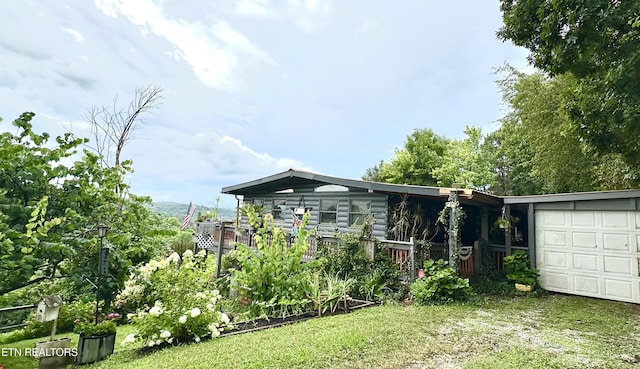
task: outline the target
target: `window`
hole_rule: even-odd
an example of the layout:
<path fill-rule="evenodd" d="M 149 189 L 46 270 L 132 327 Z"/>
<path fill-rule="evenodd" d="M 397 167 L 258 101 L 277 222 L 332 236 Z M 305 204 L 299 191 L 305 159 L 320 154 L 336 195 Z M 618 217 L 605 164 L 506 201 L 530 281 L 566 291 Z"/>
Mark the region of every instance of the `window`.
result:
<path fill-rule="evenodd" d="M 273 216 L 274 220 L 284 220 L 286 205 L 286 199 L 274 199 L 273 202 L 273 206 L 271 212 Z"/>
<path fill-rule="evenodd" d="M 349 221 L 349 225 L 362 225 L 366 216 L 370 213 L 370 200 L 353 200 L 353 198 L 350 202 Z"/>
<path fill-rule="evenodd" d="M 337 223 L 337 212 L 338 200 L 334 199 L 320 199 L 320 204 L 319 217 L 320 223 Z"/>

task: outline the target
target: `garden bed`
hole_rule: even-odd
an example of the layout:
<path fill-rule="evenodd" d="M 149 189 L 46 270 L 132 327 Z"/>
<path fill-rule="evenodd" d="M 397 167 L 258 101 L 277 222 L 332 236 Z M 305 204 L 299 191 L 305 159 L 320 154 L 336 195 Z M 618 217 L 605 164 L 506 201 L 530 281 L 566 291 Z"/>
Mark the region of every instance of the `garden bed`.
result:
<path fill-rule="evenodd" d="M 292 315 L 284 317 L 274 317 L 243 322 L 234 323 L 235 328 L 224 332 L 219 336 L 221 337 L 245 333 L 292 324 L 305 321 L 314 318 L 318 317 L 316 310 L 299 315 Z M 355 299 L 347 299 L 348 307 L 348 312 L 359 309 L 379 305 L 375 302 Z M 345 313 L 342 303 L 335 312 L 327 312 L 323 313 L 322 317 Z"/>

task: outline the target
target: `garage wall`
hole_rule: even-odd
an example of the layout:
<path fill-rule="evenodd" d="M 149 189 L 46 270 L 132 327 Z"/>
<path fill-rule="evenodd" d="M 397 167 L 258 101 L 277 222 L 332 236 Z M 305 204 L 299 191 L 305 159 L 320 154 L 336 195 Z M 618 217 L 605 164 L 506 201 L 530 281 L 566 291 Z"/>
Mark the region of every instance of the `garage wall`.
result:
<path fill-rule="evenodd" d="M 576 206 L 569 210 L 559 210 L 557 206 L 554 210 L 536 208 L 535 213 L 536 245 L 536 265 L 541 274 L 540 285 L 547 290 L 629 302 L 640 303 L 640 281 L 639 272 L 640 254 L 638 248 L 640 241 L 640 211 L 581 210 Z M 611 210 L 611 201 L 607 205 Z M 630 200 L 625 200 L 628 205 Z"/>

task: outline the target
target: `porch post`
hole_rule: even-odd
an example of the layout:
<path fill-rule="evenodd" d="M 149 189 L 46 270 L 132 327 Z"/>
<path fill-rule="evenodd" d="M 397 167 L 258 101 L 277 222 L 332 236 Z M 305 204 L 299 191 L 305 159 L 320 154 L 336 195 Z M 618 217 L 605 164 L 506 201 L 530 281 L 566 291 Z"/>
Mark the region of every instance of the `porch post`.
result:
<path fill-rule="evenodd" d="M 534 203 L 528 203 L 527 222 L 527 230 L 528 238 L 527 242 L 528 244 L 528 250 L 531 267 L 536 268 L 536 259 L 535 230 L 535 220 Z"/>
<path fill-rule="evenodd" d="M 485 242 L 485 248 L 488 244 L 489 238 L 489 208 L 486 206 L 481 206 L 481 223 L 480 236 L 481 240 L 477 240 L 474 244 L 473 256 L 474 260 L 474 270 L 478 272 L 480 271 L 482 263 L 482 252 L 483 242 Z"/>
<path fill-rule="evenodd" d="M 511 247 L 511 224 L 510 205 L 506 203 L 505 208 L 505 215 L 507 222 L 508 226 L 504 228 L 505 236 L 505 255 L 508 256 L 512 254 Z"/>

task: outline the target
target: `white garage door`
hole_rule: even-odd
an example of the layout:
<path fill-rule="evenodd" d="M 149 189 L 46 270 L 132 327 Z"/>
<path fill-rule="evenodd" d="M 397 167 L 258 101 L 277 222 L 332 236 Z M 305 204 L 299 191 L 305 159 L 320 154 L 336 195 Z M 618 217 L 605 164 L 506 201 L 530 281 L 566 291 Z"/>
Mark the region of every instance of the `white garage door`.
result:
<path fill-rule="evenodd" d="M 535 222 L 536 232 L 536 263 L 541 275 L 540 285 L 547 290 L 622 301 L 640 303 L 640 279 L 639 274 L 640 254 L 638 248 L 640 241 L 640 212 L 632 211 L 590 211 L 568 210 L 536 210 Z"/>

